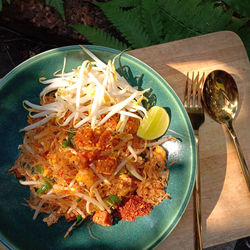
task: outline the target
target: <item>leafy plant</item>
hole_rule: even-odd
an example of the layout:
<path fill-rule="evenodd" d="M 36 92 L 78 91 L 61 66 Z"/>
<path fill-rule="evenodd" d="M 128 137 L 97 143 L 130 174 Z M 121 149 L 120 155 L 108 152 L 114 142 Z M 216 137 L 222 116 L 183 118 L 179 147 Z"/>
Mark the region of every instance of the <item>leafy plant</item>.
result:
<path fill-rule="evenodd" d="M 84 25 L 71 25 L 71 27 L 75 28 L 80 33 L 85 35 L 92 44 L 97 44 L 102 46 L 111 47 L 115 48 L 119 50 L 125 50 L 127 47 L 127 45 L 123 43 L 116 38 L 105 32 L 99 29 L 93 28 L 95 27 L 91 27 Z"/>
<path fill-rule="evenodd" d="M 231 0 L 215 1 L 217 0 L 129 0 L 125 1 L 119 0 L 113 0 L 106 2 L 94 2 L 104 13 L 110 21 L 121 33 L 123 38 L 127 41 L 126 44 L 119 42 L 119 40 L 104 32 L 85 25 L 73 25 L 73 27 L 86 37 L 92 43 L 98 45 L 103 45 L 121 50 L 126 47 L 136 48 L 140 48 L 155 44 L 162 43 L 222 30 L 230 30 L 235 32 L 240 35 L 248 50 L 250 49 L 248 44 L 249 36 L 246 31 L 248 30 L 247 23 L 250 19 L 249 10 L 250 6 L 246 2 L 250 0 L 239 1 Z"/>
<path fill-rule="evenodd" d="M 250 7 L 249 0 L 155 0 L 111 0 L 107 2 L 94 2 L 94 4 L 100 8 L 115 28 L 120 31 L 121 35 L 116 37 L 100 29 L 81 24 L 71 26 L 86 37 L 90 43 L 115 48 L 119 50 L 123 50 L 127 48 L 140 48 L 152 45 L 204 34 L 224 30 L 228 30 L 236 32 L 242 39 L 250 56 Z M 61 15 L 65 21 L 64 0 L 45 0 L 45 3 L 55 8 Z M 3 0 L 0 0 L 0 11 L 2 10 Z M 6 0 L 9 4 L 11 0 Z"/>
<path fill-rule="evenodd" d="M 222 0 L 229 6 L 230 6 L 238 13 L 242 16 L 246 16 L 250 17 L 250 4 L 249 0 Z"/>
<path fill-rule="evenodd" d="M 0 11 L 2 11 L 2 8 L 3 4 L 2 0 L 0 0 Z M 10 4 L 10 0 L 6 0 L 8 4 Z"/>
<path fill-rule="evenodd" d="M 143 29 L 143 24 L 140 17 L 141 15 L 139 5 L 136 7 L 134 7 L 129 10 L 125 11 L 120 7 L 119 6 L 117 1 L 111 1 L 106 3 L 96 2 L 94 3 L 98 6 L 103 10 L 105 14 L 114 26 L 122 33 L 124 37 L 128 42 L 130 44 L 135 48 L 138 48 L 147 46 L 151 44 L 151 39 L 150 41 L 149 34 Z"/>
<path fill-rule="evenodd" d="M 142 7 L 141 10 L 141 18 L 144 30 L 146 30 L 149 35 L 151 39 L 152 43 L 159 43 L 161 40 L 161 36 L 163 32 L 163 23 L 159 14 L 158 7 L 158 6 L 155 1 L 150 1 L 144 0 L 140 2 Z"/>
<path fill-rule="evenodd" d="M 46 0 L 46 4 L 51 6 L 55 8 L 60 14 L 62 16 L 63 20 L 65 20 L 64 5 L 64 0 Z"/>

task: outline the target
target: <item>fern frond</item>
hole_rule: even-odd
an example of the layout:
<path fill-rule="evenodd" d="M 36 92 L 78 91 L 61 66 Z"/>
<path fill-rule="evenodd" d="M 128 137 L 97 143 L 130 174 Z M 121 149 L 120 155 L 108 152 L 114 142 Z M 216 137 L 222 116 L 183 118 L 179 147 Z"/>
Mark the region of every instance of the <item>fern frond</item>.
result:
<path fill-rule="evenodd" d="M 179 20 L 167 12 L 165 10 L 159 1 L 158 0 L 159 8 L 158 6 L 161 19 L 161 21 L 163 25 L 163 34 L 165 34 L 164 38 L 160 41 L 160 43 L 169 42 L 177 40 L 199 35 L 200 33 L 188 27 Z"/>
<path fill-rule="evenodd" d="M 159 42 L 162 36 L 163 28 L 163 27 L 159 13 L 158 6 L 155 1 L 156 0 L 142 0 L 141 4 L 142 8 L 142 21 L 144 26 L 144 30 L 148 33 L 153 44 L 155 44 Z"/>
<path fill-rule="evenodd" d="M 130 43 L 133 48 L 140 48 L 148 46 L 152 43 L 151 42 L 148 35 L 143 29 L 143 27 L 139 17 L 131 14 L 131 11 L 122 11 L 119 7 L 115 6 L 112 2 L 104 3 L 99 2 L 95 2 L 95 5 L 99 6 L 102 9 L 104 13 L 115 27 L 120 31 L 126 40 Z"/>
<path fill-rule="evenodd" d="M 172 0 L 157 0 L 160 7 L 170 16 L 174 19 L 183 24 L 186 28 L 194 31 L 198 33 L 203 34 L 216 31 L 223 30 L 230 21 L 232 17 L 232 13 L 228 11 L 226 13 L 221 6 L 215 7 L 214 3 L 206 2 L 200 5 L 200 0 L 178 0 L 180 1 Z"/>
<path fill-rule="evenodd" d="M 59 13 L 62 17 L 64 21 L 65 20 L 64 5 L 64 0 L 46 0 L 46 4 L 51 6 L 55 8 Z"/>
<path fill-rule="evenodd" d="M 108 2 L 114 6 L 116 6 L 122 8 L 133 8 L 141 4 L 141 0 L 115 0 Z"/>
<path fill-rule="evenodd" d="M 185 25 L 166 13 L 167 12 L 162 12 L 161 14 L 162 18 L 164 21 L 164 31 L 165 36 L 160 42 L 160 43 L 169 42 L 173 41 L 190 37 L 199 35 L 199 33 L 185 26 Z"/>
<path fill-rule="evenodd" d="M 240 18 L 232 17 L 232 20 L 230 24 L 226 27 L 224 27 L 228 30 L 236 32 L 248 22 L 250 21 L 250 18 Z"/>
<path fill-rule="evenodd" d="M 125 44 L 119 41 L 119 40 L 105 32 L 99 29 L 98 29 L 84 25 L 71 25 L 71 27 L 72 27 L 82 34 L 87 38 L 87 40 L 93 44 L 102 46 L 109 47 L 119 50 L 124 50 L 129 47 Z"/>
<path fill-rule="evenodd" d="M 246 17 L 250 17 L 250 1 L 248 0 L 223 0 L 223 2 L 224 2 L 231 7 L 239 14 L 242 16 Z"/>

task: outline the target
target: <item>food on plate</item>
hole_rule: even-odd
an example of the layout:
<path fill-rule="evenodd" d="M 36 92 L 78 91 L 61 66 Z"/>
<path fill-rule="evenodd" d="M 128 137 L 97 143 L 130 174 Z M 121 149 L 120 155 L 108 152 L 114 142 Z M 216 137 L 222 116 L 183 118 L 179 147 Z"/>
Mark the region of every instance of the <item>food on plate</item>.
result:
<path fill-rule="evenodd" d="M 165 133 L 168 128 L 170 120 L 169 116 L 165 109 L 162 107 L 158 106 L 154 106 L 147 112 L 147 116 L 144 116 L 137 131 L 137 136 L 147 140 L 152 140 L 161 136 Z"/>
<path fill-rule="evenodd" d="M 152 141 L 166 132 L 168 126 L 169 118 L 166 112 L 159 107 L 154 107 L 148 112 L 142 104 L 142 100 L 146 100 L 144 94 L 149 90 L 139 90 L 131 87 L 125 79 L 117 73 L 114 64 L 116 57 L 105 64 L 86 48 L 81 47 L 94 61 L 85 60 L 78 68 L 66 73 L 65 69 L 66 59 L 61 71 L 56 72 L 53 79 L 40 78 L 41 83 L 47 85 L 40 94 L 40 105 L 34 104 L 27 100 L 22 101 L 24 108 L 29 112 L 28 119 L 28 125 L 22 129 L 25 133 L 18 158 L 9 172 L 14 174 L 22 185 L 30 186 L 30 198 L 27 203 L 34 212 L 33 219 L 36 219 L 39 213 L 44 213 L 48 215 L 43 219 L 49 226 L 57 222 L 60 217 L 64 217 L 68 221 L 74 221 L 67 231 L 65 237 L 87 217 L 91 216 L 93 221 L 104 226 L 112 226 L 113 216 L 118 216 L 121 220 L 132 221 L 139 216 L 148 215 L 154 206 L 169 198 L 169 194 L 165 190 L 169 174 L 169 170 L 165 168 L 167 160 L 166 152 L 159 144 L 172 138 L 165 138 L 158 141 Z M 163 129 L 158 126 L 160 133 L 150 132 L 156 123 L 162 122 Z"/>

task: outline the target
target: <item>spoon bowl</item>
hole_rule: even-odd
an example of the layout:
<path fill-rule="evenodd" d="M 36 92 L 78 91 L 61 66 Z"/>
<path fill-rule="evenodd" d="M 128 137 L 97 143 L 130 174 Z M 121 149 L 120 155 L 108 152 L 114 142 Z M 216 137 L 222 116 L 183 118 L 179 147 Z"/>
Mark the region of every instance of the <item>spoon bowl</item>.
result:
<path fill-rule="evenodd" d="M 234 130 L 232 124 L 232 122 L 236 115 L 238 108 L 238 104 L 239 96 L 237 86 L 235 81 L 232 76 L 228 73 L 222 70 L 215 70 L 208 75 L 204 83 L 202 91 L 202 97 L 203 103 L 209 115 L 216 121 L 220 123 L 225 125 L 234 142 L 239 158 L 244 176 L 249 190 L 250 192 L 250 175 L 241 148 Z"/>
<path fill-rule="evenodd" d="M 238 101 L 239 97 L 236 83 L 231 75 L 224 71 L 220 70 L 217 70 L 212 72 L 208 75 L 204 84 L 202 94 L 203 102 L 210 116 L 215 120 L 220 123 L 227 123 L 231 121 L 235 118 L 238 107 Z"/>

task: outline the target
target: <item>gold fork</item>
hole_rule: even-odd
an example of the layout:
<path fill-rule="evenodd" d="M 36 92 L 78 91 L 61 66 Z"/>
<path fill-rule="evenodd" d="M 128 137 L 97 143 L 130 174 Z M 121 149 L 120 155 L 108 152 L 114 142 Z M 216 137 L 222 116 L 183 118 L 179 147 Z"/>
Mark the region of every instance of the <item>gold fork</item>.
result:
<path fill-rule="evenodd" d="M 196 179 L 194 189 L 194 196 L 195 210 L 194 208 L 195 216 L 195 250 L 201 250 L 203 245 L 202 236 L 201 210 L 201 202 L 200 179 L 199 156 L 199 128 L 204 121 L 204 112 L 201 101 L 201 88 L 204 81 L 204 77 L 205 75 L 204 72 L 201 78 L 199 78 L 199 71 L 194 78 L 194 71 L 192 74 L 191 83 L 189 77 L 189 73 L 187 73 L 187 77 L 186 84 L 184 100 L 183 104 L 189 116 L 194 132 L 197 151 L 197 162 Z"/>

